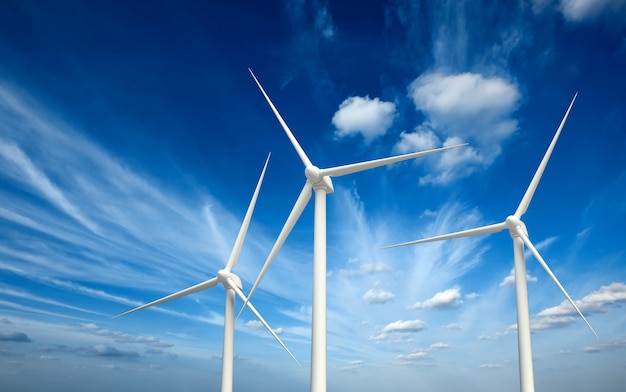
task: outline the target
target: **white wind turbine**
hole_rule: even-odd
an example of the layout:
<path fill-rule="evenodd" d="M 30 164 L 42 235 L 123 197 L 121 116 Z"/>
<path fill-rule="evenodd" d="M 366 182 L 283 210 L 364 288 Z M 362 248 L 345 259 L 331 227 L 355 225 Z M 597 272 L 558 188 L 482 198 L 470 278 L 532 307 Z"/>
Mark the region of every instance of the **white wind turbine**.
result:
<path fill-rule="evenodd" d="M 240 278 L 231 271 L 237 264 L 246 234 L 270 156 L 268 156 L 264 166 L 232 250 L 230 256 L 224 269 L 218 271 L 216 276 L 201 283 L 115 316 L 116 318 L 150 307 L 207 289 L 215 287 L 218 283 L 222 283 L 226 291 L 222 365 L 222 379 L 221 392 L 231 392 L 233 387 L 234 336 L 235 317 L 234 316 L 235 294 L 240 297 L 270 333 L 298 364 L 301 365 L 297 360 L 250 302 L 242 291 L 242 284 Z"/>
<path fill-rule="evenodd" d="M 263 267 L 248 296 L 251 297 L 309 201 L 311 197 L 311 191 L 315 190 L 314 217 L 313 281 L 312 317 L 311 391 L 316 392 L 326 391 L 326 295 L 326 195 L 334 191 L 331 179 L 334 176 L 341 176 L 422 156 L 437 152 L 462 146 L 466 144 L 457 145 L 352 164 L 321 169 L 313 165 L 252 71 L 248 69 L 292 144 L 305 167 L 306 182 L 275 243 Z"/>
<path fill-rule="evenodd" d="M 524 250 L 524 244 L 526 246 L 582 318 L 593 333 L 597 336 L 595 331 L 566 291 L 537 250 L 529 238 L 526 226 L 520 219 L 526 212 L 563 127 L 578 94 L 575 94 L 532 180 L 517 209 L 513 215 L 507 217 L 504 222 L 458 232 L 384 247 L 389 248 L 442 240 L 494 233 L 508 229 L 513 241 L 514 253 L 514 263 L 516 294 L 520 384 L 521 392 L 534 392 L 534 379 L 533 372 L 527 283 L 527 277 Z"/>

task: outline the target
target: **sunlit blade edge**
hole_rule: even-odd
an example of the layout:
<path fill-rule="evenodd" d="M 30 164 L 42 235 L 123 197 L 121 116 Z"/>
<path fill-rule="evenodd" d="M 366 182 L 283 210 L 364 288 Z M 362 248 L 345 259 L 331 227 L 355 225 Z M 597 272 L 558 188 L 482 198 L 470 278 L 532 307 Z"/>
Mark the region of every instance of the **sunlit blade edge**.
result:
<path fill-rule="evenodd" d="M 545 261 L 539 253 L 528 237 L 519 226 L 516 230 L 517 233 L 543 268 L 567 299 L 597 338 L 598 334 L 596 332 L 578 307 L 569 295 Z"/>
<path fill-rule="evenodd" d="M 258 196 L 264 177 L 271 154 L 270 152 L 267 157 L 263 168 L 247 210 L 237 237 L 226 266 L 225 268 L 228 272 L 237 265 L 241 251 L 247 232 Z"/>
<path fill-rule="evenodd" d="M 254 80 L 257 85 L 261 91 L 267 102 L 281 125 L 287 136 L 290 140 L 301 160 L 306 167 L 312 166 L 311 162 L 295 137 L 280 114 L 260 83 L 253 72 L 249 67 L 248 69 Z"/>
<path fill-rule="evenodd" d="M 312 187 L 307 180 L 289 215 L 260 272 L 252 288 L 248 294 L 248 298 L 251 298 L 281 248 L 301 215 L 312 196 Z M 238 317 L 240 316 L 246 304 L 244 304 L 239 312 Z"/>
<path fill-rule="evenodd" d="M 419 152 L 410 153 L 396 156 L 389 157 L 368 161 L 345 165 L 330 168 L 320 169 L 319 174 L 321 176 L 341 176 L 358 172 L 398 162 L 423 156 L 468 145 L 466 144 L 461 144 L 450 146 Z"/>
<path fill-rule="evenodd" d="M 490 234 L 502 231 L 506 228 L 506 222 L 503 222 L 495 224 L 481 227 L 452 233 L 448 234 L 441 235 L 423 239 L 382 247 L 382 249 L 386 249 L 423 243 L 439 241 L 450 239 L 466 237 L 486 234 Z"/>
<path fill-rule="evenodd" d="M 228 279 L 230 286 L 235 292 L 244 302 L 249 309 L 254 313 L 257 318 L 283 348 L 292 358 L 301 368 L 302 366 L 299 362 L 269 325 L 255 308 L 249 300 L 243 293 L 234 283 L 232 279 Z"/>
<path fill-rule="evenodd" d="M 514 215 L 518 218 L 521 218 L 526 212 L 542 176 L 545 169 L 562 130 L 568 117 L 572 107 L 576 99 L 578 93 L 576 93 L 573 98 L 557 130 L 548 148 L 523 197 Z"/>
<path fill-rule="evenodd" d="M 218 277 L 213 278 L 208 280 L 175 293 L 162 298 L 141 306 L 120 314 L 113 317 L 114 318 L 118 318 L 137 311 L 141 310 L 173 300 L 179 298 L 216 286 L 218 282 Z"/>

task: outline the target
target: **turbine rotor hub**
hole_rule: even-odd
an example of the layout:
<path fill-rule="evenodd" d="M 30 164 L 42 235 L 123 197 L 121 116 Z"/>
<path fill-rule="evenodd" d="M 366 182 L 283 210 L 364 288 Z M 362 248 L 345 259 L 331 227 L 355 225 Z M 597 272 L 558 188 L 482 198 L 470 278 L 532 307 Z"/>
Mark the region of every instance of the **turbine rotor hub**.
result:
<path fill-rule="evenodd" d="M 235 274 L 231 272 L 224 269 L 217 271 L 217 275 L 218 279 L 224 286 L 227 289 L 231 288 L 231 282 L 235 284 L 239 289 L 242 289 L 242 283 L 240 278 Z"/>
<path fill-rule="evenodd" d="M 315 189 L 321 188 L 325 189 L 326 193 L 329 194 L 334 192 L 334 188 L 332 184 L 331 178 L 328 176 L 322 176 L 320 173 L 320 169 L 316 166 L 312 165 L 305 168 L 305 175 L 308 181 L 313 187 Z"/>
<path fill-rule="evenodd" d="M 522 230 L 527 237 L 528 237 L 528 232 L 525 223 L 519 218 L 513 215 L 506 217 L 506 223 L 510 233 L 511 237 L 514 238 L 519 237 L 517 230 L 518 226 Z"/>

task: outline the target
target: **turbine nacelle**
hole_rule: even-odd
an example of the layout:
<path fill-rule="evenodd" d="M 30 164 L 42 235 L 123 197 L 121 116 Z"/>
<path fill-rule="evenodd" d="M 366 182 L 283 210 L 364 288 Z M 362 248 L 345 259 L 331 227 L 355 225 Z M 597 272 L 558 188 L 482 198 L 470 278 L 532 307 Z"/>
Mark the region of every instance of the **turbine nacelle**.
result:
<path fill-rule="evenodd" d="M 333 193 L 334 189 L 331 178 L 329 176 L 325 176 L 321 174 L 321 170 L 315 165 L 311 165 L 306 167 L 304 172 L 308 182 L 312 185 L 314 189 L 324 188 L 327 194 Z"/>
<path fill-rule="evenodd" d="M 223 269 L 217 272 L 217 277 L 219 281 L 223 284 L 226 289 L 232 288 L 233 284 L 241 290 L 242 288 L 242 282 L 240 278 L 235 274 L 227 270 Z"/>
<path fill-rule="evenodd" d="M 519 227 L 522 231 L 528 238 L 528 231 L 524 222 L 516 216 L 512 215 L 506 218 L 505 222 L 510 234 L 512 238 L 520 237 L 518 230 Z"/>

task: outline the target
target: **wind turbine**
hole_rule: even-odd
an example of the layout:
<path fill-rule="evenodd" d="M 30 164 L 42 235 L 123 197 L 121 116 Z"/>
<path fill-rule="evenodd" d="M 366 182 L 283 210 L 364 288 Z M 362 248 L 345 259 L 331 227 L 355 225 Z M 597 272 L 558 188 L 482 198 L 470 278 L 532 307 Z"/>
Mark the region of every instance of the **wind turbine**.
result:
<path fill-rule="evenodd" d="M 341 176 L 366 170 L 462 146 L 466 144 L 451 146 L 352 164 L 321 169 L 313 165 L 252 71 L 248 69 L 300 158 L 305 167 L 306 182 L 275 243 L 263 267 L 248 296 L 251 297 L 309 201 L 311 197 L 311 190 L 315 191 L 313 270 L 312 328 L 311 379 L 311 392 L 317 392 L 326 391 L 327 384 L 326 379 L 326 195 L 334 191 L 331 179 L 334 176 Z"/>
<path fill-rule="evenodd" d="M 172 300 L 182 297 L 207 289 L 215 287 L 218 283 L 222 283 L 226 291 L 222 367 L 222 392 L 231 392 L 233 385 L 234 337 L 235 316 L 234 318 L 235 294 L 240 297 L 270 333 L 299 365 L 298 361 L 251 303 L 242 291 L 242 283 L 239 277 L 231 271 L 236 266 L 252 215 L 256 201 L 270 156 L 268 155 L 264 166 L 231 253 L 225 268 L 218 271 L 216 276 L 203 282 L 115 316 L 116 318 Z"/>
<path fill-rule="evenodd" d="M 389 248 L 477 235 L 496 233 L 508 229 L 513 242 L 517 314 L 517 323 L 519 358 L 520 386 L 522 392 L 534 392 L 534 381 L 532 361 L 532 357 L 526 268 L 524 250 L 524 245 L 526 246 L 595 335 L 598 335 L 556 277 L 530 240 L 526 226 L 521 218 L 526 212 L 546 166 L 576 98 L 576 92 L 531 182 L 514 214 L 509 216 L 502 222 L 477 228 L 384 247 Z"/>

